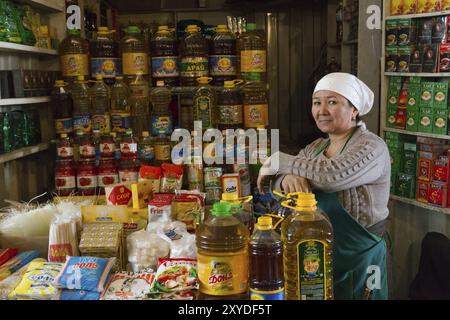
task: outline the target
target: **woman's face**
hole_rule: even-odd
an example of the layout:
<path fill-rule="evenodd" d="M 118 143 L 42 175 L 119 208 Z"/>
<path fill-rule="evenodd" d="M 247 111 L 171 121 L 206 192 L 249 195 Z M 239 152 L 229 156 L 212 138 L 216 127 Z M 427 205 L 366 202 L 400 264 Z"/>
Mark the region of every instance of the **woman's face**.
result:
<path fill-rule="evenodd" d="M 352 120 L 356 118 L 358 111 L 349 102 L 346 98 L 332 91 L 324 90 L 314 93 L 313 98 L 312 113 L 318 128 L 323 132 L 329 134 L 336 134 L 343 133 L 355 126 L 356 122 Z"/>

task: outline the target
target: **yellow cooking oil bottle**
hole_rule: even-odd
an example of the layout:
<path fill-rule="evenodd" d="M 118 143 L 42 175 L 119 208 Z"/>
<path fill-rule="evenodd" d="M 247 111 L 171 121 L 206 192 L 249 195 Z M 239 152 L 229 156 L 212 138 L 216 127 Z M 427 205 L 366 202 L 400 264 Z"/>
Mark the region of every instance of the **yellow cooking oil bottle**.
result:
<path fill-rule="evenodd" d="M 282 224 L 283 258 L 285 285 L 285 296 L 286 300 L 332 300 L 334 296 L 333 291 L 332 264 L 333 230 L 330 222 L 324 212 L 317 208 L 317 202 L 314 194 L 306 193 L 292 193 L 287 196 L 288 199 L 282 202 L 282 205 L 293 210 L 293 212 Z"/>
<path fill-rule="evenodd" d="M 253 232 L 254 226 L 255 225 L 253 208 L 252 201 L 254 196 L 241 197 L 236 193 L 222 193 L 222 200 L 219 202 L 225 203 L 229 203 L 231 206 L 231 210 L 234 217 L 235 217 L 242 223 L 246 226 L 249 231 L 250 236 Z"/>
<path fill-rule="evenodd" d="M 224 299 L 229 300 L 242 299 L 246 299 L 248 295 L 249 260 L 248 253 L 249 231 L 238 219 L 233 216 L 231 205 L 228 203 L 214 203 L 210 217 L 198 228 L 196 235 L 198 270 L 198 274 L 200 285 L 198 298 L 208 300 L 219 300 Z"/>

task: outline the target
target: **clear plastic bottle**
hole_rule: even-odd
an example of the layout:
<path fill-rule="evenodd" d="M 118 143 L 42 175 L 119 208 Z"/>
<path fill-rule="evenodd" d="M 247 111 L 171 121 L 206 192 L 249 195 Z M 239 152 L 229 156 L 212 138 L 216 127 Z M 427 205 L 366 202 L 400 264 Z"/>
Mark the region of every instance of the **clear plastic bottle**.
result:
<path fill-rule="evenodd" d="M 218 124 L 218 128 L 221 130 L 243 128 L 243 99 L 241 90 L 237 89 L 235 85 L 243 82 L 235 79 L 235 81 L 225 81 L 223 89 L 220 90 L 217 95 Z"/>
<path fill-rule="evenodd" d="M 110 134 L 115 144 L 115 148 L 114 159 L 117 161 L 119 161 L 121 157 L 120 142 L 120 136 L 118 136 L 116 132 L 113 132 Z"/>
<path fill-rule="evenodd" d="M 177 53 L 178 45 L 174 33 L 169 30 L 168 26 L 159 26 L 157 31 L 151 39 L 150 44 L 150 48 L 153 86 L 156 86 L 158 81 L 163 80 L 165 84 L 172 87 L 178 85 L 179 72 L 178 67 L 178 51 Z"/>
<path fill-rule="evenodd" d="M 255 223 L 254 219 L 254 215 L 252 201 L 253 197 L 252 196 L 240 198 L 236 193 L 223 193 L 221 202 L 230 204 L 232 207 L 232 212 L 234 217 L 235 217 L 243 224 L 249 229 L 249 235 L 253 233 Z"/>
<path fill-rule="evenodd" d="M 171 142 L 168 136 L 162 135 L 160 135 L 154 138 L 154 145 L 155 157 L 154 164 L 155 166 L 159 166 L 164 163 L 170 163 L 171 161 L 171 151 L 172 147 Z"/>
<path fill-rule="evenodd" d="M 97 75 L 101 75 L 105 83 L 112 86 L 115 77 L 121 74 L 121 60 L 119 59 L 118 48 L 118 44 L 114 40 L 113 36 L 114 30 L 109 30 L 108 27 L 99 27 L 95 37 L 90 43 L 91 63 L 91 74 L 92 78 L 96 78 Z"/>
<path fill-rule="evenodd" d="M 111 130 L 109 110 L 110 97 L 109 88 L 103 81 L 103 77 L 101 75 L 97 75 L 95 84 L 90 88 L 91 104 L 92 105 L 91 109 L 92 117 L 91 116 L 92 126 L 93 130 L 99 130 L 101 134 L 109 134 Z"/>
<path fill-rule="evenodd" d="M 288 195 L 290 198 L 281 204 L 295 211 L 282 223 L 283 259 L 285 286 L 286 300 L 332 300 L 334 296 L 333 287 L 332 264 L 333 232 L 332 226 L 326 215 L 318 208 L 314 194 L 296 193 Z M 290 205 L 293 198 L 296 206 Z"/>
<path fill-rule="evenodd" d="M 256 24 L 252 23 L 248 23 L 246 26 L 246 32 L 242 33 L 238 39 L 238 50 L 240 57 L 240 79 L 249 80 L 249 75 L 253 75 L 258 81 L 265 82 L 267 81 L 266 65 L 266 39 L 265 34 L 261 31 L 256 29 Z"/>
<path fill-rule="evenodd" d="M 148 74 L 149 69 L 148 66 L 148 50 L 142 37 L 140 28 L 136 26 L 129 26 L 124 30 L 125 36 L 121 39 L 120 46 L 122 61 L 123 74 L 126 76 L 130 76 L 132 77 L 138 74 L 144 75 Z"/>
<path fill-rule="evenodd" d="M 100 130 L 94 128 L 93 133 L 91 138 L 95 148 L 95 163 L 97 167 L 98 165 L 100 160 L 101 154 L 100 150 L 101 134 Z"/>
<path fill-rule="evenodd" d="M 72 116 L 73 112 L 73 105 L 71 97 L 68 88 L 67 84 L 62 80 L 56 80 L 54 87 L 51 94 L 52 107 L 53 107 L 55 123 L 56 134 L 60 134 L 64 133 L 71 134 L 73 130 L 73 120 Z"/>
<path fill-rule="evenodd" d="M 233 217 L 230 204 L 226 203 L 215 203 L 212 208 L 211 214 L 205 222 L 201 224 L 196 234 L 196 241 L 198 253 L 198 275 L 200 283 L 200 299 L 242 299 L 247 297 L 248 283 L 248 249 L 249 233 L 246 227 L 237 219 Z"/>
<path fill-rule="evenodd" d="M 73 146 L 73 142 L 71 138 L 65 133 L 61 133 L 59 141 L 58 139 L 57 148 L 57 158 L 60 160 L 73 160 L 74 154 Z"/>
<path fill-rule="evenodd" d="M 153 163 L 155 156 L 155 152 L 154 147 L 153 140 L 148 131 L 144 131 L 138 145 L 138 148 L 139 160 L 142 165 L 150 165 Z"/>
<path fill-rule="evenodd" d="M 123 80 L 123 76 L 117 76 L 114 84 L 111 88 L 111 130 L 114 132 L 125 132 L 127 128 L 131 128 L 131 122 L 130 118 L 131 114 L 131 110 L 129 102 L 130 89 Z"/>
<path fill-rule="evenodd" d="M 259 218 L 255 230 L 250 238 L 249 247 L 250 291 L 250 300 L 284 300 L 284 286 L 283 263 L 283 244 L 280 235 L 273 230 L 272 219 L 271 217 L 264 216 Z"/>
<path fill-rule="evenodd" d="M 202 121 L 202 130 L 204 131 L 210 128 L 217 128 L 217 113 L 216 94 L 214 89 L 208 84 L 213 78 L 205 77 L 199 77 L 198 80 L 198 87 L 195 91 L 193 96 L 194 106 L 194 121 Z"/>
<path fill-rule="evenodd" d="M 71 83 L 79 76 L 89 76 L 89 42 L 80 36 L 80 30 L 74 29 L 68 29 L 66 38 L 59 44 L 59 51 L 62 74 L 64 80 Z"/>
<path fill-rule="evenodd" d="M 84 80 L 84 76 L 78 76 L 77 80 L 73 85 L 71 91 L 71 95 L 73 103 L 73 124 L 75 133 L 81 132 L 82 133 L 89 134 L 92 132 L 91 115 L 91 103 L 88 85 L 87 86 L 87 81 Z"/>
<path fill-rule="evenodd" d="M 267 89 L 265 84 L 259 81 L 254 81 L 257 77 L 253 74 L 251 74 L 247 77 L 250 81 L 246 83 L 243 87 L 243 91 L 244 99 L 243 103 L 244 115 L 244 124 L 245 128 L 252 128 L 267 129 L 269 125 L 268 111 L 269 107 L 268 106 Z"/>
<path fill-rule="evenodd" d="M 68 159 L 62 159 L 56 161 L 55 174 L 55 185 L 56 191 L 59 196 L 69 196 L 75 194 L 76 190 L 76 171 L 73 160 Z"/>
<path fill-rule="evenodd" d="M 125 134 L 121 137 L 120 141 L 120 145 L 121 159 L 137 159 L 138 157 L 138 141 L 133 134 L 132 130 L 128 129 Z"/>
<path fill-rule="evenodd" d="M 156 136 L 162 134 L 167 135 L 171 135 L 173 130 L 172 118 L 170 110 L 169 105 L 172 99 L 171 92 L 168 88 L 164 86 L 164 81 L 158 81 L 156 88 L 152 89 L 150 96 L 150 100 L 152 104 L 151 125 L 152 131 L 151 129 L 152 135 Z"/>
<path fill-rule="evenodd" d="M 133 80 L 129 83 L 130 92 L 129 101 L 131 108 L 131 126 L 133 130 L 134 136 L 141 136 L 143 131 L 149 131 L 150 123 L 149 100 L 149 91 L 148 82 L 143 78 L 142 74 L 138 73 Z"/>
<path fill-rule="evenodd" d="M 197 77 L 207 77 L 209 73 L 208 58 L 208 44 L 201 32 L 201 28 L 195 25 L 188 25 L 185 36 L 180 42 L 179 48 L 180 60 L 180 82 L 181 86 L 197 86 Z"/>
<path fill-rule="evenodd" d="M 213 79 L 212 84 L 218 86 L 224 85 L 224 81 L 228 81 L 236 79 L 237 75 L 237 71 L 236 38 L 232 32 L 228 29 L 226 25 L 218 25 L 215 34 L 211 40 L 210 45 L 209 66 L 210 74 Z"/>

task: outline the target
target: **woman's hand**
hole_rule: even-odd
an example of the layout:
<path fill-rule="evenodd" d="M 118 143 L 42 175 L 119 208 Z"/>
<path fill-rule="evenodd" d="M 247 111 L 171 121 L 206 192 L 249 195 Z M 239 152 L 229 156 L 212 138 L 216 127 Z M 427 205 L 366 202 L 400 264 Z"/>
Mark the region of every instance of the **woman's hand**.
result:
<path fill-rule="evenodd" d="M 299 176 L 290 175 L 286 175 L 282 181 L 281 185 L 285 193 L 292 193 L 296 192 L 311 193 L 311 188 L 309 182 L 306 178 Z"/>

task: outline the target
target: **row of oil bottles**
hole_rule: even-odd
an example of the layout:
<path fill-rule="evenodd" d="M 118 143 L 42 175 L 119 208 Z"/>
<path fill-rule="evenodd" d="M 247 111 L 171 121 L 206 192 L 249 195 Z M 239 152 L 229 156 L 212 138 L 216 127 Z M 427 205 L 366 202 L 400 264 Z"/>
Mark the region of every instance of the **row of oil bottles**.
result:
<path fill-rule="evenodd" d="M 250 23 L 246 25 L 246 31 L 237 37 L 230 31 L 226 25 L 218 25 L 215 34 L 211 40 L 206 39 L 202 32 L 201 28 L 196 25 L 188 25 L 184 36 L 178 41 L 175 35 L 175 31 L 167 26 L 159 26 L 158 30 L 152 37 L 148 46 L 145 41 L 138 26 L 129 26 L 124 30 L 125 34 L 118 45 L 113 36 L 114 30 L 110 30 L 106 27 L 99 27 L 95 38 L 90 43 L 80 36 L 80 30 L 73 29 L 67 30 L 67 37 L 60 43 L 59 50 L 62 73 L 65 81 L 70 82 L 80 75 L 94 78 L 98 75 L 103 76 L 108 84 L 114 83 L 114 78 L 119 75 L 134 76 L 140 73 L 144 75 L 151 75 L 153 87 L 158 81 L 163 80 L 168 86 L 196 86 L 196 78 L 210 76 L 214 79 L 212 85 L 223 85 L 225 81 L 233 80 L 239 77 L 246 80 L 266 81 L 266 43 L 265 36 L 262 31 L 256 29 L 256 24 Z"/>
<path fill-rule="evenodd" d="M 282 198 L 281 206 L 289 211 L 282 220 L 276 215 L 278 221 L 274 226 L 271 214 L 259 218 L 251 235 L 248 226 L 244 226 L 242 217 L 246 215 L 250 198 L 223 198 L 221 202 L 214 204 L 210 215 L 198 229 L 196 235 L 198 254 L 199 299 L 247 299 L 249 294 L 251 300 L 330 300 L 334 298 L 333 290 L 332 263 L 333 230 L 327 215 L 318 208 L 314 194 L 298 193 L 284 194 L 273 191 Z"/>

